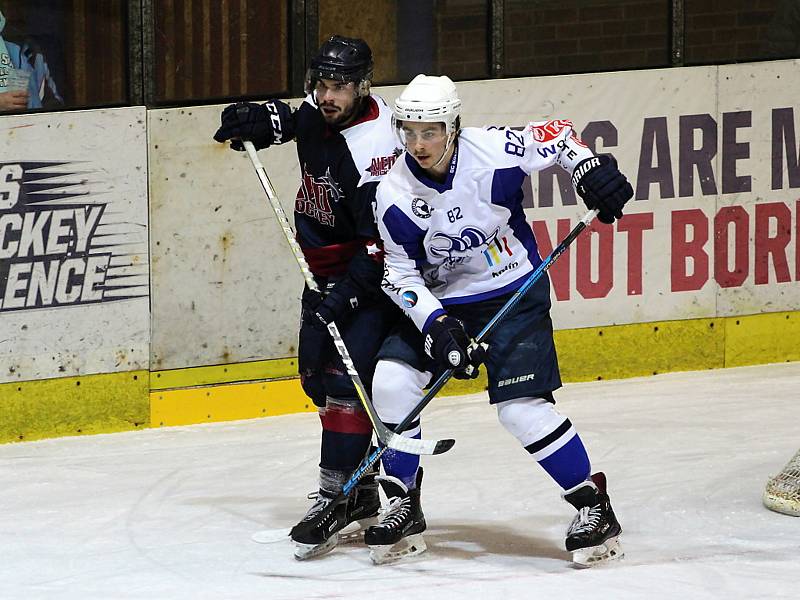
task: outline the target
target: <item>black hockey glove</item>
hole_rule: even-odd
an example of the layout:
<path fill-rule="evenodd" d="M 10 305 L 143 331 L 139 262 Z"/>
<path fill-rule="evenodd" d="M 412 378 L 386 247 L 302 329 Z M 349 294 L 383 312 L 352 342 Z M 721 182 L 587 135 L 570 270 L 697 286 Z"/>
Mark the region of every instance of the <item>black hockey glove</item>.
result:
<path fill-rule="evenodd" d="M 460 320 L 446 315 L 443 320 L 435 320 L 429 325 L 425 340 L 425 350 L 428 355 L 442 365 L 453 370 L 453 376 L 457 379 L 475 379 L 479 374 L 479 365 L 484 362 L 488 348 L 487 344 L 483 343 L 476 346 L 471 346 L 471 341 Z"/>
<path fill-rule="evenodd" d="M 610 224 L 623 216 L 622 210 L 624 206 L 633 196 L 632 186 L 618 169 L 617 163 L 612 155 L 603 154 L 585 160 L 578 164 L 575 169 L 572 178 L 575 188 L 590 210 L 599 209 L 598 219 L 603 223 Z"/>
<path fill-rule="evenodd" d="M 349 311 L 368 306 L 387 298 L 381 290 L 380 283 L 383 276 L 383 266 L 365 246 L 355 254 L 350 261 L 345 275 L 336 281 L 328 281 L 321 294 L 311 292 L 307 287 L 303 297 L 303 307 L 315 316 L 310 321 L 315 328 L 325 330 L 329 323 L 338 321 L 346 316 Z"/>
<path fill-rule="evenodd" d="M 311 324 L 314 328 L 325 330 L 329 324 L 339 320 L 349 311 L 358 308 L 358 296 L 352 292 L 347 285 L 342 285 L 336 284 L 331 287 L 322 301 L 313 310 L 315 318 L 311 319 Z"/>
<path fill-rule="evenodd" d="M 221 113 L 221 125 L 214 135 L 215 141 L 220 142 L 230 141 L 231 148 L 240 151 L 245 150 L 241 140 L 252 141 L 256 149 L 266 148 L 273 144 L 280 144 L 294 139 L 294 126 L 291 108 L 286 104 L 278 100 L 271 100 L 263 104 L 249 103 L 238 103 L 227 106 Z"/>

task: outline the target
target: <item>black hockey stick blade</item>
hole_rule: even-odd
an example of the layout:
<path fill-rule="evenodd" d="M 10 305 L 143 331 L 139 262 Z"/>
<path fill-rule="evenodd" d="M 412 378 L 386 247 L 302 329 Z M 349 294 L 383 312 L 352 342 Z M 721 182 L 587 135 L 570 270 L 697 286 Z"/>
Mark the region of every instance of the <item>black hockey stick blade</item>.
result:
<path fill-rule="evenodd" d="M 452 448 L 455 443 L 455 439 L 445 439 L 437 442 L 436 446 L 433 453 L 435 455 L 444 453 L 448 451 Z"/>

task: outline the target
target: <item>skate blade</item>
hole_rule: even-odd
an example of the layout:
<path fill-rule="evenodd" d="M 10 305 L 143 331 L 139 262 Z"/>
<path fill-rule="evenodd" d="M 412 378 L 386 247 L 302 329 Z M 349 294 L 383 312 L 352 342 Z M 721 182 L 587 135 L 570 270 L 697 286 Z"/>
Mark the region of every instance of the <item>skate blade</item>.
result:
<path fill-rule="evenodd" d="M 255 533 L 251 536 L 252 541 L 262 544 L 270 544 L 290 540 L 290 530 L 286 529 L 269 529 L 265 530 L 262 530 Z"/>
<path fill-rule="evenodd" d="M 573 552 L 573 562 L 576 566 L 583 567 L 590 567 L 600 563 L 622 558 L 624 553 L 619 543 L 619 536 L 615 536 L 607 540 L 603 543 L 597 546 L 579 549 Z"/>
<path fill-rule="evenodd" d="M 364 539 L 364 531 L 369 527 L 378 523 L 378 518 L 375 516 L 351 522 L 338 532 L 340 545 L 347 544 L 352 544 L 363 543 Z"/>
<path fill-rule="evenodd" d="M 800 516 L 800 507 L 797 502 L 793 502 L 788 498 L 784 498 L 779 495 L 766 492 L 763 495 L 762 500 L 764 505 L 771 510 L 787 515 L 794 516 Z"/>
<path fill-rule="evenodd" d="M 295 559 L 301 561 L 306 560 L 320 556 L 329 552 L 338 544 L 338 534 L 334 534 L 327 540 L 321 544 L 306 544 L 298 542 L 295 542 L 295 550 L 294 555 Z"/>
<path fill-rule="evenodd" d="M 422 534 L 415 534 L 404 538 L 392 545 L 378 545 L 370 546 L 370 558 L 375 565 L 384 564 L 398 560 L 402 558 L 418 555 L 426 551 L 427 547 Z"/>

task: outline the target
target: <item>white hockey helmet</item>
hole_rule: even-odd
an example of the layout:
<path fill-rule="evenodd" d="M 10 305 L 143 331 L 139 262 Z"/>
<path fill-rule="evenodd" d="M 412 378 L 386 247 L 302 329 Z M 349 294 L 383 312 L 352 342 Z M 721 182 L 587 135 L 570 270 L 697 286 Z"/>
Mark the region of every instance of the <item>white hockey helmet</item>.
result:
<path fill-rule="evenodd" d="M 394 115 L 395 125 L 399 128 L 404 121 L 417 122 L 444 122 L 447 136 L 459 130 L 461 103 L 455 84 L 448 76 L 431 76 L 419 74 L 410 82 L 395 101 L 394 106 Z"/>

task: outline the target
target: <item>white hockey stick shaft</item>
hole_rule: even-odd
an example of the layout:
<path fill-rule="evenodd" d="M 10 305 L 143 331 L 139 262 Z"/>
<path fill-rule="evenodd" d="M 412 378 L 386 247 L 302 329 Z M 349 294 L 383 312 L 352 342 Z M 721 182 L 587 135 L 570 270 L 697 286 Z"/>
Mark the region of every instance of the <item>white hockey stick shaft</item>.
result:
<path fill-rule="evenodd" d="M 450 449 L 454 445 L 454 440 L 430 440 L 407 438 L 389 429 L 380 419 L 357 371 L 335 323 L 331 322 L 327 326 L 328 331 L 352 381 L 359 399 L 369 418 L 380 442 L 390 448 L 411 454 L 424 455 L 440 454 Z M 297 241 L 291 225 L 279 201 L 265 169 L 258 156 L 252 141 L 243 141 L 244 147 L 256 172 L 274 213 L 280 224 L 285 237 L 298 264 L 308 287 L 315 292 L 321 292 Z"/>

